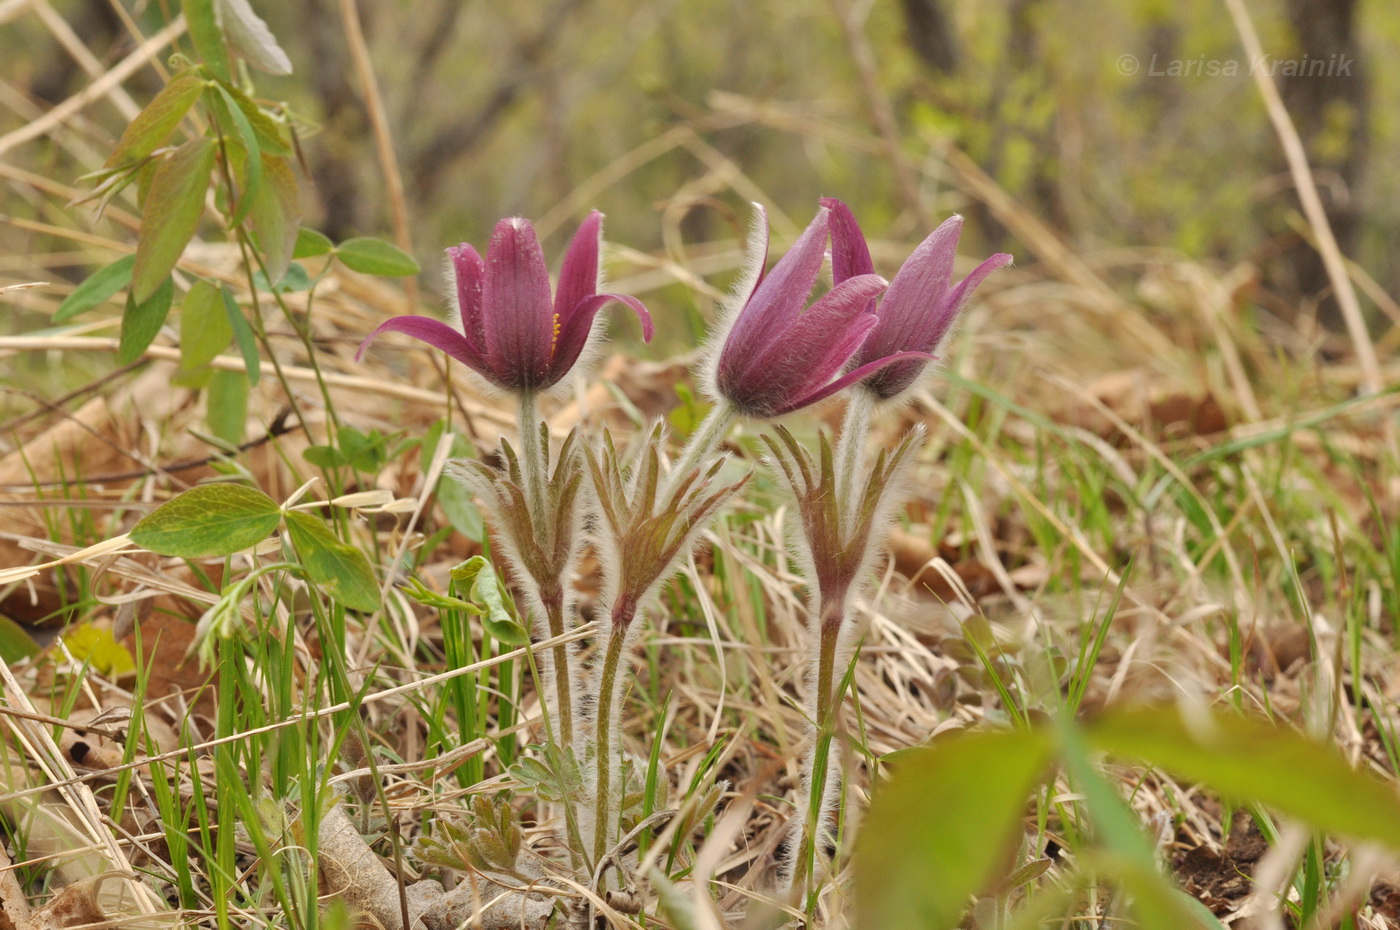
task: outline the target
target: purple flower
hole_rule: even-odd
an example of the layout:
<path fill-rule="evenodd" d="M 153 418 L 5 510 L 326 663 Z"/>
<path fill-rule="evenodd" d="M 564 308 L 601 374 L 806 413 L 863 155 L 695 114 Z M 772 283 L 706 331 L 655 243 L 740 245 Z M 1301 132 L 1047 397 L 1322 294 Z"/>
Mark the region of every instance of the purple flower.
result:
<path fill-rule="evenodd" d="M 369 335 L 360 346 L 357 361 L 377 336 L 386 331 L 402 332 L 442 350 L 502 389 L 523 392 L 547 389 L 562 380 L 575 365 L 588 342 L 598 310 L 611 301 L 619 301 L 638 313 L 647 342 L 653 335 L 652 321 L 642 301 L 627 295 L 597 293 L 602 214 L 594 211 L 584 220 L 567 250 L 553 301 L 544 255 L 531 222 L 520 218 L 505 218 L 496 225 L 485 260 L 467 243 L 447 249 L 455 280 L 455 302 L 459 314 L 460 330 L 433 318 L 410 315 L 391 318 Z"/>
<path fill-rule="evenodd" d="M 912 351 L 927 353 L 924 357 L 896 362 L 863 377 L 863 385 L 883 400 L 900 394 L 916 381 L 953 326 L 975 289 L 991 272 L 1012 262 L 1011 254 L 998 253 L 980 264 L 958 286 L 950 288 L 952 270 L 963 219 L 956 215 L 943 223 L 914 250 L 895 276 L 881 300 L 876 323 L 852 359 L 857 371 L 868 362 L 898 353 Z M 867 275 L 874 269 L 865 239 L 848 206 L 835 198 L 825 198 L 820 203 L 831 211 L 833 280 L 838 283 Z"/>
<path fill-rule="evenodd" d="M 870 272 L 846 275 L 828 294 L 803 310 L 824 260 L 830 213 L 824 207 L 786 255 L 765 275 L 769 231 L 765 211 L 756 205 L 756 227 L 748 258 L 747 281 L 738 293 L 749 293 L 738 309 L 715 362 L 713 384 L 715 392 L 743 415 L 758 418 L 778 417 L 818 402 L 895 362 L 925 358 L 919 353 L 896 352 L 885 357 L 868 357 L 853 372 L 837 378 L 875 325 L 874 298 L 886 288 L 886 281 Z"/>

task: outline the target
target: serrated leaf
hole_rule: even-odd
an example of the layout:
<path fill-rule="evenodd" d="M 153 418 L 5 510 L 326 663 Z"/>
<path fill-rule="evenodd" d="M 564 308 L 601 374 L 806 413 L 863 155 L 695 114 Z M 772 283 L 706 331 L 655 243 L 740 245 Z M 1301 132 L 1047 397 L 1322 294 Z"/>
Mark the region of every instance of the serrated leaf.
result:
<path fill-rule="evenodd" d="M 292 258 L 303 258 L 323 255 L 331 253 L 335 248 L 334 243 L 323 234 L 313 229 L 304 227 L 298 230 Z"/>
<path fill-rule="evenodd" d="M 281 515 L 279 506 L 263 492 L 241 485 L 223 483 L 197 486 L 168 501 L 137 523 L 130 533 L 132 543 L 161 555 L 189 558 L 229 555 L 251 547 L 269 536 L 278 525 Z"/>
<path fill-rule="evenodd" d="M 200 138 L 184 144 L 157 167 L 146 196 L 132 277 L 132 292 L 137 303 L 144 303 L 170 274 L 196 230 L 204 210 L 204 200 L 216 151 L 216 144 L 210 138 Z"/>
<path fill-rule="evenodd" d="M 997 869 L 1015 849 L 1020 836 L 1020 822 L 1030 792 L 1044 776 L 1051 757 L 1052 739 L 1041 731 L 1017 730 L 958 734 L 904 756 L 888 782 L 878 789 L 857 840 L 855 860 L 856 926 L 862 930 L 907 927 L 948 930 L 957 926 L 971 897 L 991 883 Z"/>
<path fill-rule="evenodd" d="M 181 367 L 189 371 L 209 363 L 230 345 L 232 338 L 232 329 L 221 301 L 218 289 L 203 279 L 195 282 L 182 302 L 180 323 L 181 341 Z"/>
<path fill-rule="evenodd" d="M 134 294 L 130 294 L 122 318 L 117 356 L 118 363 L 123 365 L 130 364 L 140 357 L 151 344 L 167 317 L 173 298 L 173 282 L 168 276 L 148 300 L 140 304 L 134 302 Z"/>
<path fill-rule="evenodd" d="M 238 446 L 243 440 L 247 419 L 248 401 L 250 389 L 248 378 L 243 371 L 217 370 L 210 376 L 206 396 L 206 421 L 212 433 L 217 437 L 232 446 Z"/>
<path fill-rule="evenodd" d="M 369 560 L 360 550 L 339 540 L 320 518 L 297 511 L 288 511 L 285 515 L 286 526 L 297 554 L 311 579 L 346 607 L 363 612 L 372 612 L 379 607 L 379 592 Z"/>
<path fill-rule="evenodd" d="M 127 255 L 95 272 L 77 286 L 74 290 L 60 305 L 52 317 L 52 322 L 56 324 L 64 323 L 75 316 L 101 305 L 130 283 L 135 256 Z"/>
<path fill-rule="evenodd" d="M 397 277 L 414 275 L 420 272 L 420 267 L 415 259 L 395 246 L 382 240 L 368 237 L 359 237 L 344 241 L 335 250 L 336 257 L 347 267 L 355 271 L 376 276 Z"/>
<path fill-rule="evenodd" d="M 25 628 L 7 616 L 0 614 L 0 661 L 13 664 L 35 655 L 40 651 L 38 644 Z"/>
<path fill-rule="evenodd" d="M 214 6 L 215 0 L 182 0 L 181 5 L 186 21 L 189 34 L 196 51 L 215 76 L 223 80 L 230 80 L 231 67 L 227 48 Z"/>
<path fill-rule="evenodd" d="M 129 166 L 147 157 L 166 141 L 204 91 L 207 81 L 196 73 L 187 71 L 173 78 L 132 121 L 123 133 L 115 149 L 103 167 L 109 168 Z"/>
<path fill-rule="evenodd" d="M 255 13 L 247 0 L 216 0 L 221 24 L 230 46 L 252 66 L 269 74 L 280 76 L 292 74 L 292 64 L 264 21 Z"/>
<path fill-rule="evenodd" d="M 287 159 L 263 154 L 262 184 L 253 195 L 250 214 L 252 227 L 257 236 L 270 284 L 277 285 L 287 273 L 292 258 L 301 217 L 300 194 L 297 182 Z"/>
<path fill-rule="evenodd" d="M 1312 739 L 1292 729 L 1241 716 L 1201 711 L 1188 717 L 1174 708 L 1143 708 L 1107 713 L 1085 731 L 1092 745 L 1115 756 L 1160 767 L 1178 777 L 1203 784 L 1228 798 L 1261 802 L 1326 833 L 1373 841 L 1400 851 L 1400 798 L 1393 787 L 1355 769 L 1331 746 Z"/>
<path fill-rule="evenodd" d="M 226 315 L 241 354 L 244 360 L 250 385 L 256 385 L 260 379 L 260 360 L 253 332 L 228 286 L 220 284 L 220 290 Z"/>

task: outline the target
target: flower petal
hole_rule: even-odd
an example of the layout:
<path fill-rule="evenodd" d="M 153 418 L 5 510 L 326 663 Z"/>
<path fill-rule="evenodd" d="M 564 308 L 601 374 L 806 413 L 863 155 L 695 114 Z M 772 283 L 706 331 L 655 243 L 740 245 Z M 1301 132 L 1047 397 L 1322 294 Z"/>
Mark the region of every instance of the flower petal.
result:
<path fill-rule="evenodd" d="M 863 275 L 844 281 L 803 313 L 766 349 L 748 355 L 727 380 L 721 370 L 719 384 L 721 392 L 742 412 L 749 416 L 764 417 L 797 409 L 791 402 L 814 391 L 840 371 L 876 323 L 874 316 L 865 312 L 865 307 L 886 285 L 877 275 Z"/>
<path fill-rule="evenodd" d="M 948 288 L 962 225 L 962 217 L 954 216 L 942 224 L 921 243 L 904 263 L 892 281 L 878 310 L 878 325 L 857 355 L 857 365 L 901 351 L 910 350 L 932 352 L 940 339 L 950 328 L 952 319 L 943 314 L 941 304 Z"/>
<path fill-rule="evenodd" d="M 768 349 L 780 335 L 800 314 L 819 273 L 824 259 L 828 229 L 828 211 L 822 207 L 808 227 L 784 256 L 758 284 L 740 312 L 729 334 L 721 354 L 720 368 L 725 369 L 733 353 L 750 357 Z"/>
<path fill-rule="evenodd" d="M 494 377 L 482 357 L 463 334 L 452 327 L 436 319 L 420 316 L 407 315 L 394 317 L 384 322 L 362 341 L 356 355 L 356 362 L 360 361 L 369 345 L 382 333 L 391 331 L 403 333 L 441 350 L 494 382 Z"/>
<path fill-rule="evenodd" d="M 556 383 L 564 377 L 575 364 L 587 343 L 596 314 L 607 304 L 614 301 L 622 303 L 633 310 L 638 316 L 642 325 L 644 340 L 650 342 L 654 333 L 651 317 L 644 304 L 638 299 L 629 295 L 611 294 L 596 294 L 584 298 L 571 312 L 562 328 L 555 346 L 548 380 L 549 384 Z"/>
<path fill-rule="evenodd" d="M 831 248 L 833 281 L 836 285 L 856 275 L 875 273 L 873 263 L 866 240 L 852 212 L 846 204 L 837 198 L 822 198 L 819 203 L 830 211 Z"/>
<path fill-rule="evenodd" d="M 865 364 L 786 407 L 775 412 L 773 416 L 780 416 L 827 399 L 842 390 L 856 383 L 878 374 L 889 366 L 900 364 L 917 364 L 921 366 L 935 360 L 934 356 L 924 352 L 910 351 L 897 353 Z"/>
<path fill-rule="evenodd" d="M 984 261 L 964 278 L 944 300 L 951 306 L 951 315 L 955 318 L 959 315 L 975 290 L 985 278 L 993 272 L 1012 263 L 1013 256 L 1006 253 L 997 253 Z"/>
<path fill-rule="evenodd" d="M 457 308 L 463 333 L 479 353 L 484 353 L 485 343 L 483 316 L 483 294 L 485 271 L 485 263 L 474 247 L 467 243 L 446 249 L 454 277 Z"/>
<path fill-rule="evenodd" d="M 567 327 L 570 316 L 584 299 L 595 294 L 598 286 L 600 241 L 601 237 L 602 214 L 593 210 L 582 223 L 570 243 L 561 267 L 553 308 L 555 322 L 562 327 Z"/>
<path fill-rule="evenodd" d="M 544 256 L 532 224 L 522 218 L 507 218 L 497 224 L 487 253 L 483 307 L 486 360 L 497 376 L 494 380 L 503 387 L 527 390 L 543 386 L 549 366 L 554 335 L 550 282 Z"/>

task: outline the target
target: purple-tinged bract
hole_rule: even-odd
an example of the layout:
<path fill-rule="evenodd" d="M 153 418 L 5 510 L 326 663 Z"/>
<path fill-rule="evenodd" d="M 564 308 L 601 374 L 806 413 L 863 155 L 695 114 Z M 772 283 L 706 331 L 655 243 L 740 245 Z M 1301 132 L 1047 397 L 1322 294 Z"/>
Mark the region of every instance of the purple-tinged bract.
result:
<path fill-rule="evenodd" d="M 963 220 L 958 215 L 944 222 L 919 245 L 901 267 L 881 299 L 874 325 L 851 361 L 858 371 L 869 362 L 902 352 L 927 353 L 924 357 L 897 361 L 861 378 L 863 385 L 881 399 L 891 399 L 906 390 L 917 380 L 950 331 L 978 285 L 992 272 L 1012 262 L 1010 254 L 998 253 L 980 264 L 957 287 L 951 287 L 951 276 Z M 874 269 L 865 240 L 849 208 L 839 200 L 827 198 L 821 202 L 831 212 L 833 268 L 833 279 L 838 283 L 865 275 Z"/>
<path fill-rule="evenodd" d="M 566 253 L 553 298 L 544 255 L 533 227 L 527 219 L 507 218 L 497 224 L 484 260 L 469 243 L 447 249 L 455 285 L 454 292 L 461 328 L 424 316 L 397 316 L 385 322 L 362 342 L 357 359 L 381 332 L 402 332 L 444 351 L 498 387 L 519 392 L 544 390 L 560 382 L 578 361 L 587 344 L 598 312 L 610 301 L 620 301 L 638 314 L 648 342 L 654 331 L 644 304 L 633 296 L 597 292 L 602 214 L 594 211 L 581 224 Z"/>

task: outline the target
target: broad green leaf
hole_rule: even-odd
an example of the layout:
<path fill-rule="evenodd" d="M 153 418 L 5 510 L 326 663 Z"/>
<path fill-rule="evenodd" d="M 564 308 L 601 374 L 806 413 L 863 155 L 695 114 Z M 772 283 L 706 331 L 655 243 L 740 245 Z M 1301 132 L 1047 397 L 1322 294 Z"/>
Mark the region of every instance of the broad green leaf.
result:
<path fill-rule="evenodd" d="M 38 644 L 25 628 L 7 616 L 0 614 L 0 660 L 9 663 L 16 663 L 35 655 L 40 651 Z"/>
<path fill-rule="evenodd" d="M 117 356 L 118 363 L 124 365 L 129 364 L 139 358 L 151 344 L 167 317 L 173 298 L 173 282 L 168 276 L 147 300 L 139 304 L 134 302 L 134 292 L 129 293 L 121 324 L 119 346 Z"/>
<path fill-rule="evenodd" d="M 256 385 L 260 379 L 260 360 L 254 335 L 251 328 L 227 285 L 220 285 L 221 294 L 227 319 L 233 332 L 235 341 L 245 362 L 248 378 L 251 385 Z"/>
<path fill-rule="evenodd" d="M 349 462 L 344 454 L 333 446 L 323 444 L 310 446 L 303 451 L 302 455 L 305 461 L 314 466 L 325 469 L 331 469 L 345 466 Z"/>
<path fill-rule="evenodd" d="M 204 209 L 204 201 L 216 152 L 216 144 L 210 138 L 199 138 L 183 145 L 156 168 L 144 206 L 132 279 L 132 290 L 136 302 L 144 303 L 170 274 L 196 230 Z"/>
<path fill-rule="evenodd" d="M 104 165 L 109 168 L 131 165 L 147 157 L 166 141 L 204 91 L 206 80 L 196 73 L 187 71 L 172 79 L 132 121 L 123 133 L 115 149 Z"/>
<path fill-rule="evenodd" d="M 195 487 L 166 502 L 136 524 L 129 534 L 133 543 L 157 554 L 189 558 L 229 555 L 251 547 L 269 536 L 279 523 L 281 512 L 277 504 L 260 491 L 238 484 L 220 483 Z"/>
<path fill-rule="evenodd" d="M 275 286 L 269 284 L 265 275 L 260 271 L 253 273 L 253 286 L 260 291 L 272 293 L 294 293 L 307 290 L 312 286 L 313 282 L 303 265 L 297 262 L 291 262 L 283 275 Z"/>
<path fill-rule="evenodd" d="M 313 229 L 303 227 L 298 232 L 292 258 L 304 258 L 328 254 L 335 250 L 334 243 L 323 234 Z"/>
<path fill-rule="evenodd" d="M 270 285 L 277 285 L 287 273 L 292 258 L 301 217 L 300 194 L 297 182 L 287 158 L 263 156 L 262 183 L 253 195 L 250 214 L 252 227 L 256 235 Z"/>
<path fill-rule="evenodd" d="M 229 222 L 231 228 L 241 225 L 254 205 L 255 199 L 261 187 L 263 164 L 261 149 L 255 132 L 245 113 L 237 104 L 224 84 L 220 83 L 217 87 L 227 113 L 233 124 L 244 150 L 240 175 L 243 187 L 239 193 L 235 212 Z"/>
<path fill-rule="evenodd" d="M 248 400 L 250 387 L 247 375 L 241 371 L 217 370 L 211 375 L 206 395 L 206 422 L 214 435 L 232 446 L 238 446 L 243 440 L 247 418 Z"/>
<path fill-rule="evenodd" d="M 491 563 L 482 556 L 474 556 L 452 569 L 450 573 L 456 592 L 467 592 L 467 599 L 485 609 L 482 618 L 483 625 L 489 634 L 507 645 L 518 646 L 529 642 L 529 634 L 516 618 L 516 614 L 505 590 Z"/>
<path fill-rule="evenodd" d="M 222 84 L 223 88 L 234 101 L 251 125 L 255 133 L 259 147 L 266 154 L 290 156 L 294 153 L 284 135 L 283 124 L 264 110 L 251 98 L 239 88 L 231 84 Z"/>
<path fill-rule="evenodd" d="M 351 545 L 341 542 L 319 517 L 296 511 L 287 511 L 284 517 L 292 543 L 302 564 L 313 581 L 348 608 L 371 613 L 379 607 L 379 592 L 370 563 L 363 552 Z"/>
<path fill-rule="evenodd" d="M 1093 746 L 1121 758 L 1156 766 L 1184 779 L 1202 783 L 1228 798 L 1261 802 L 1326 833 L 1377 842 L 1400 851 L 1400 796 L 1393 787 L 1351 767 L 1335 749 L 1289 728 L 1242 716 L 1203 711 L 1186 716 L 1174 708 L 1146 708 L 1108 713 L 1088 728 L 1086 735 Z"/>
<path fill-rule="evenodd" d="M 459 482 L 451 480 L 445 480 L 439 483 L 437 490 L 437 501 L 447 519 L 452 526 L 466 537 L 477 542 L 482 542 L 485 537 L 485 528 L 483 515 L 472 499 L 472 495 L 468 488 Z"/>
<path fill-rule="evenodd" d="M 420 271 L 420 267 L 414 258 L 390 243 L 374 238 L 361 237 L 348 240 L 340 244 L 335 251 L 337 258 L 347 267 L 354 271 L 377 276 L 397 277 L 415 275 Z"/>
<path fill-rule="evenodd" d="M 56 324 L 64 323 L 75 316 L 101 305 L 130 283 L 135 255 L 127 255 L 106 266 L 88 277 L 62 302 L 52 317 L 52 322 Z"/>
<path fill-rule="evenodd" d="M 247 61 L 249 65 L 270 74 L 279 76 L 292 74 L 292 64 L 263 20 L 255 13 L 247 0 L 214 0 L 218 5 L 222 26 L 230 47 Z"/>
<path fill-rule="evenodd" d="M 182 0 L 181 5 L 187 24 L 190 37 L 198 54 L 216 77 L 226 81 L 230 79 L 231 71 L 229 55 L 214 7 L 215 0 Z"/>
<path fill-rule="evenodd" d="M 1053 748 L 1051 736 L 1044 731 L 1016 730 L 957 734 L 904 756 L 887 783 L 878 789 L 857 840 L 855 856 L 856 926 L 862 930 L 909 928 L 948 930 L 957 926 L 971 898 L 995 879 L 999 866 L 1011 871 L 1010 857 L 1022 833 L 1020 824 L 1031 790 L 1045 776 Z"/>
<path fill-rule="evenodd" d="M 182 303 L 180 323 L 181 341 L 181 368 L 188 370 L 196 369 L 209 363 L 229 346 L 232 339 L 232 329 L 221 301 L 219 291 L 215 286 L 202 279 L 195 282 Z"/>

